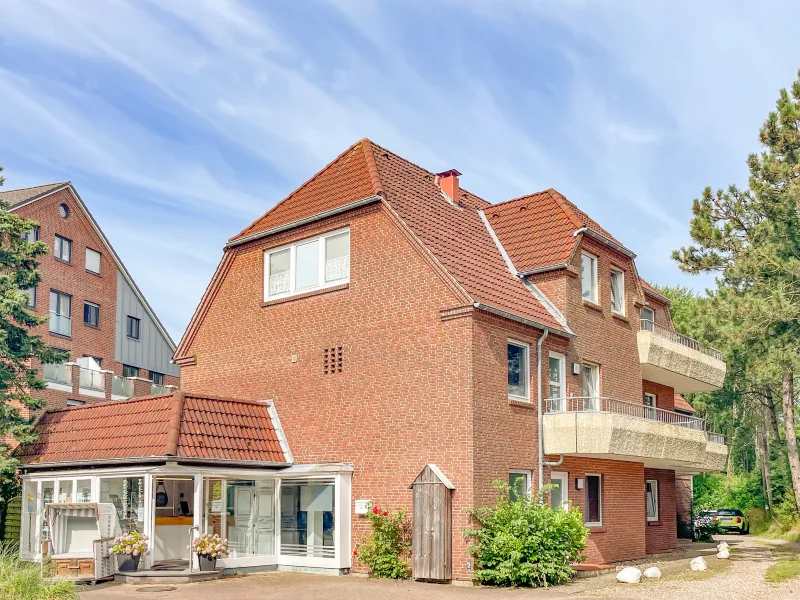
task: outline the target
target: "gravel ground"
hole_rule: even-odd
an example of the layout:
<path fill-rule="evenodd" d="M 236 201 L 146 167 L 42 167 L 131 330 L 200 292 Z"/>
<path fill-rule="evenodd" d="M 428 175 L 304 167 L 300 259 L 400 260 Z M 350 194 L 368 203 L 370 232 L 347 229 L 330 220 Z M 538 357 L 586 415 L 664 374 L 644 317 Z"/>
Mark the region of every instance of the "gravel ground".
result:
<path fill-rule="evenodd" d="M 634 585 L 618 584 L 613 574 L 579 580 L 569 585 L 547 590 L 501 589 L 384 581 L 353 577 L 331 577 L 290 573 L 273 573 L 177 586 L 168 591 L 144 593 L 145 586 L 107 584 L 83 589 L 80 600 L 146 599 L 193 600 L 253 599 L 288 600 L 571 600 L 603 598 L 640 600 L 800 600 L 800 579 L 773 585 L 764 581 L 765 571 L 781 553 L 791 549 L 800 552 L 800 545 L 791 546 L 783 542 L 736 536 L 722 536 L 731 546 L 731 559 L 726 561 L 716 559 L 714 545 L 694 545 L 672 555 L 667 559 L 636 564 L 643 569 L 654 564 L 662 570 L 662 579 Z M 699 553 L 706 558 L 709 568 L 707 572 L 691 572 L 688 562 Z"/>
<path fill-rule="evenodd" d="M 578 581 L 563 588 L 563 591 L 590 597 L 611 598 L 623 598 L 629 600 L 700 600 L 713 599 L 736 600 L 789 600 L 793 598 L 800 600 L 800 580 L 796 579 L 778 584 L 765 583 L 764 577 L 766 570 L 787 547 L 785 543 L 740 536 L 719 536 L 730 544 L 731 557 L 728 561 L 716 559 L 715 549 L 698 551 L 694 547 L 678 560 L 657 561 L 638 565 L 643 571 L 646 566 L 655 565 L 662 571 L 662 579 L 655 581 L 644 580 L 640 585 L 628 585 L 616 583 L 614 574 Z M 689 567 L 690 559 L 698 555 L 704 555 L 710 570 L 703 572 L 692 572 Z"/>

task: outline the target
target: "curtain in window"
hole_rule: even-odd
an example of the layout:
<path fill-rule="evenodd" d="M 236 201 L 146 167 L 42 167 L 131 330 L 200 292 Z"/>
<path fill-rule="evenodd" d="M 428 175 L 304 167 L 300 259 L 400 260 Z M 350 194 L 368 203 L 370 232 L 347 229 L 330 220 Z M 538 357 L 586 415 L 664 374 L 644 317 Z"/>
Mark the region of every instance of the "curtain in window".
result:
<path fill-rule="evenodd" d="M 612 311 L 619 313 L 624 313 L 624 301 L 623 278 L 622 273 L 612 271 L 611 276 L 611 293 Z"/>
<path fill-rule="evenodd" d="M 561 362 L 560 358 L 550 356 L 549 361 L 550 394 L 551 399 L 562 399 L 564 395 L 562 390 L 561 371 Z M 553 409 L 558 410 L 563 410 L 563 400 L 558 401 L 560 402 L 553 403 Z"/>
<path fill-rule="evenodd" d="M 583 367 L 584 374 L 583 385 L 583 394 L 585 398 L 584 402 L 586 410 L 599 410 L 598 404 L 599 390 L 599 368 L 595 365 L 589 365 L 585 364 Z"/>
<path fill-rule="evenodd" d="M 269 255 L 269 270 L 268 295 L 271 296 L 289 292 L 290 288 L 290 250 L 286 249 Z"/>
<path fill-rule="evenodd" d="M 658 515 L 657 485 L 655 481 L 646 481 L 646 493 L 647 515 L 648 519 L 657 519 Z"/>
<path fill-rule="evenodd" d="M 582 275 L 582 298 L 593 302 L 595 301 L 594 284 L 596 279 L 595 274 L 596 263 L 594 258 L 584 254 L 581 259 Z"/>

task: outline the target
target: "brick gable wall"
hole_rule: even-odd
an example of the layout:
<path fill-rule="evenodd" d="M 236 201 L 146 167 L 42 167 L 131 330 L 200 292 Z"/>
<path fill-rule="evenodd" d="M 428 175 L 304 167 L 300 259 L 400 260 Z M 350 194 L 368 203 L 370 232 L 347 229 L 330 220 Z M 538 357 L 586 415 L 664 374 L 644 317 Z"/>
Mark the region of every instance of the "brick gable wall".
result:
<path fill-rule="evenodd" d="M 466 544 L 462 532 L 468 524 L 465 509 L 472 507 L 473 411 L 471 392 L 473 379 L 470 311 L 439 312 L 463 304 L 376 204 L 233 250 L 236 254 L 187 353 L 196 356 L 196 365 L 183 368 L 183 389 L 237 398 L 273 399 L 297 463 L 344 462 L 354 465 L 352 499 L 369 499 L 382 507 L 411 509 L 410 484 L 427 462 L 435 462 L 456 487 L 453 494 L 454 576 L 466 579 Z M 347 288 L 263 307 L 263 250 L 347 225 L 351 231 L 351 281 Z M 333 375 L 323 375 L 323 349 L 332 346 L 343 347 L 343 371 Z M 368 529 L 364 518 L 353 515 L 353 545 Z"/>

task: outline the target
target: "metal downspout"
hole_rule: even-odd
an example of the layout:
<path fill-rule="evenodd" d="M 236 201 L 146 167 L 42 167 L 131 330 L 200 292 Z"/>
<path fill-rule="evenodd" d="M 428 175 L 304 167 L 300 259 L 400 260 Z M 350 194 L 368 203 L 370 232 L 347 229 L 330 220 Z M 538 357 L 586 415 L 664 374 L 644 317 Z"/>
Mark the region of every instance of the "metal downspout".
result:
<path fill-rule="evenodd" d="M 543 469 L 544 465 L 552 467 L 561 465 L 565 459 L 563 453 L 557 461 L 544 461 L 543 446 L 543 405 L 541 380 L 542 366 L 542 346 L 549 334 L 549 330 L 544 330 L 544 332 L 537 342 L 537 409 L 538 431 L 538 489 L 541 490 L 543 486 Z"/>

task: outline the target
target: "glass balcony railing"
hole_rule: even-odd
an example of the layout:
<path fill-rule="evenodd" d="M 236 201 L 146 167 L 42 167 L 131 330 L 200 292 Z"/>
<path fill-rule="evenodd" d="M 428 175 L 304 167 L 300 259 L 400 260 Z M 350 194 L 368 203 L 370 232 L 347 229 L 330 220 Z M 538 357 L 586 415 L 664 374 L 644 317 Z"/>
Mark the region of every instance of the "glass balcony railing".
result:
<path fill-rule="evenodd" d="M 82 368 L 80 369 L 79 384 L 79 388 L 88 389 L 96 391 L 105 391 L 105 372 Z"/>
<path fill-rule="evenodd" d="M 49 331 L 60 335 L 71 336 L 71 318 L 67 316 L 58 314 L 54 312 L 50 312 Z"/>
<path fill-rule="evenodd" d="M 115 375 L 112 378 L 112 395 L 125 397 L 129 398 L 134 396 L 134 384 L 133 380 Z"/>
<path fill-rule="evenodd" d="M 68 364 L 43 364 L 43 379 L 48 382 L 72 386 L 72 367 Z"/>
<path fill-rule="evenodd" d="M 166 386 L 153 383 L 151 384 L 150 395 L 166 395 L 170 392 Z"/>

